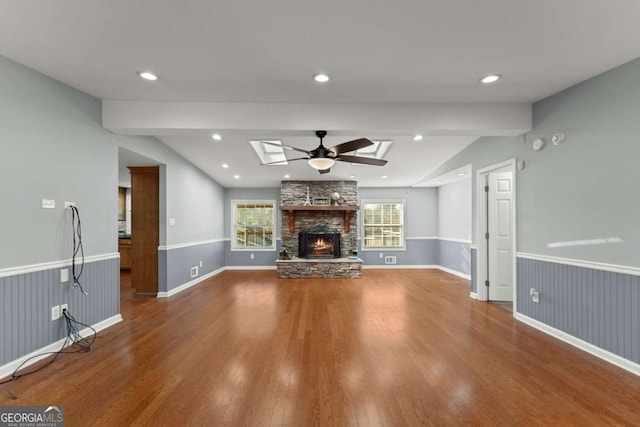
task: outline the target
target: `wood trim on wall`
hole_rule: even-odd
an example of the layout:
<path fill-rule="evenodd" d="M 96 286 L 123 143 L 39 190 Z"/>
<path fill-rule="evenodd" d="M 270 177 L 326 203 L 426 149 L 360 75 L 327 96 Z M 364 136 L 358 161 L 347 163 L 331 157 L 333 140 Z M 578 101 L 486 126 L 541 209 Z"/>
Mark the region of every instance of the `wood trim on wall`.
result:
<path fill-rule="evenodd" d="M 131 280 L 137 294 L 157 295 L 158 291 L 158 257 L 159 235 L 159 167 L 154 165 L 149 167 L 129 167 L 131 174 L 131 209 L 132 213 L 131 252 Z"/>

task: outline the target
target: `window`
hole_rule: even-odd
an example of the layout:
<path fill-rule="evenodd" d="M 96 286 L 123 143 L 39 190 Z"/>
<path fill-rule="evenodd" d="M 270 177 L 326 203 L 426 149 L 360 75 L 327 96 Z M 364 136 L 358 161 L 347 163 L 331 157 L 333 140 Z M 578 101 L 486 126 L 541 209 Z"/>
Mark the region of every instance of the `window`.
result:
<path fill-rule="evenodd" d="M 405 249 L 404 226 L 404 201 L 363 201 L 363 250 L 370 249 Z"/>
<path fill-rule="evenodd" d="M 275 201 L 232 201 L 232 249 L 237 250 L 249 249 L 252 250 L 271 250 L 275 249 L 275 239 L 274 235 L 275 227 Z"/>

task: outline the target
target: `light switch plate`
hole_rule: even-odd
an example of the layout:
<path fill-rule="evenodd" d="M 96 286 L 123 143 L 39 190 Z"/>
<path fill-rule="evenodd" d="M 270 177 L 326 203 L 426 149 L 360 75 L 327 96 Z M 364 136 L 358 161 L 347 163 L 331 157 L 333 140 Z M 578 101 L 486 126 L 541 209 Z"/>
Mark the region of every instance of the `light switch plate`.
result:
<path fill-rule="evenodd" d="M 55 200 L 47 199 L 42 199 L 41 201 L 41 205 L 43 209 L 51 209 L 55 208 Z"/>

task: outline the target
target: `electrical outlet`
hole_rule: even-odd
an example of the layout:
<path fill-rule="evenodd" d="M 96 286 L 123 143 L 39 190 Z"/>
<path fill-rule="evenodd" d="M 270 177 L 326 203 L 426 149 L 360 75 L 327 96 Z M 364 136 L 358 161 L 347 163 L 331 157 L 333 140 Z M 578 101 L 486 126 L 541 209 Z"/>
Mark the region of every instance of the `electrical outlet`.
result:
<path fill-rule="evenodd" d="M 252 259 L 254 259 L 254 255 L 252 252 L 250 255 L 250 259 L 254 260 Z"/>
<path fill-rule="evenodd" d="M 60 315 L 61 317 L 65 315 L 63 314 L 66 310 L 68 313 L 68 304 L 64 304 L 60 305 Z"/>
<path fill-rule="evenodd" d="M 538 290 L 534 288 L 530 288 L 530 295 L 533 303 L 540 303 L 540 294 Z"/>
<path fill-rule="evenodd" d="M 72 207 L 76 207 L 76 203 L 74 202 L 65 201 L 64 204 L 65 209 L 70 209 Z"/>
<path fill-rule="evenodd" d="M 198 276 L 198 266 L 196 266 L 191 268 L 191 278 Z"/>
<path fill-rule="evenodd" d="M 199 267 L 201 267 L 202 269 L 203 265 L 203 261 L 201 260 L 199 263 Z"/>
<path fill-rule="evenodd" d="M 397 259 L 396 256 L 387 256 L 383 259 L 385 260 L 385 264 L 395 264 L 397 263 Z"/>
<path fill-rule="evenodd" d="M 54 306 L 52 307 L 51 308 L 51 320 L 54 321 L 59 319 L 60 317 L 60 306 Z"/>
<path fill-rule="evenodd" d="M 381 251 L 379 254 L 379 258 L 381 258 L 381 260 L 384 256 L 384 255 Z"/>

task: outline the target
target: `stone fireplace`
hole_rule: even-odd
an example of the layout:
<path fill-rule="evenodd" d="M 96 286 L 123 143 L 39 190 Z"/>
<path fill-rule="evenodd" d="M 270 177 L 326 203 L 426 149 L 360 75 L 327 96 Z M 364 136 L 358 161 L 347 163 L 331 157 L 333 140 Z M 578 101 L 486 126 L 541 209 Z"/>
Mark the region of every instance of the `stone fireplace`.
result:
<path fill-rule="evenodd" d="M 290 254 L 297 254 L 298 258 L 277 261 L 278 275 L 283 278 L 310 277 L 335 278 L 344 277 L 361 277 L 362 260 L 352 256 L 356 250 L 358 202 L 357 181 L 283 181 L 281 185 L 282 247 Z M 330 198 L 333 193 L 338 193 L 340 197 L 337 201 Z"/>

